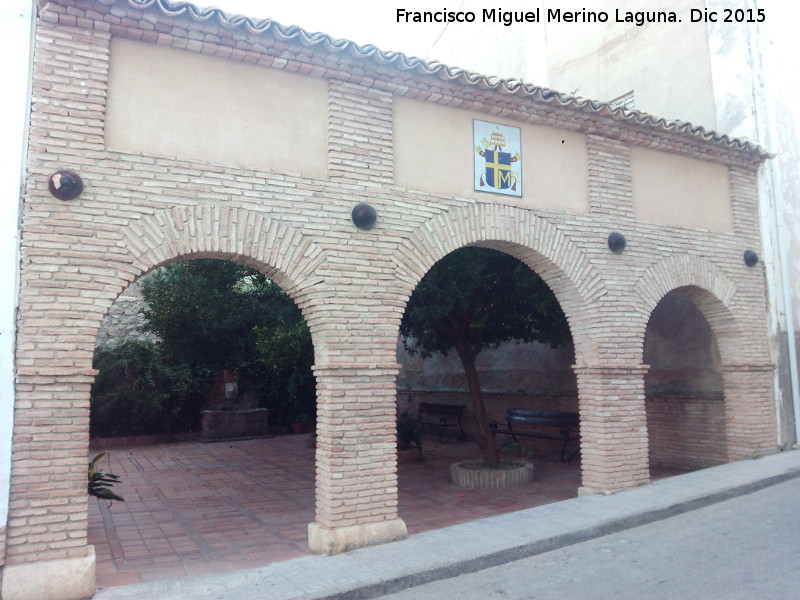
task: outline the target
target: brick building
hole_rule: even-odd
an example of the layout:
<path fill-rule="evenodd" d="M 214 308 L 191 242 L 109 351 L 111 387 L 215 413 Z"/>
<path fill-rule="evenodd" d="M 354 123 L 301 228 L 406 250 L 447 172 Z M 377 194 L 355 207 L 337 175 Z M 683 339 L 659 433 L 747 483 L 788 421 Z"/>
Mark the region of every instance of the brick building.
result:
<path fill-rule="evenodd" d="M 268 273 L 297 302 L 313 334 L 317 384 L 316 521 L 309 526 L 309 545 L 316 552 L 333 552 L 403 537 L 407 530 L 397 514 L 395 431 L 398 327 L 408 298 L 430 267 L 447 253 L 469 244 L 490 247 L 514 255 L 540 274 L 556 295 L 571 325 L 581 427 L 582 481 L 584 493 L 605 493 L 648 483 L 652 442 L 645 400 L 644 336 L 654 310 L 669 294 L 677 294 L 700 312 L 714 340 L 722 394 L 717 417 L 704 425 L 716 435 L 718 460 L 733 460 L 776 452 L 778 439 L 763 264 L 745 265 L 744 251 L 760 252 L 756 175 L 767 154 L 759 147 L 697 128 L 531 86 L 496 80 L 299 30 L 159 0 L 59 0 L 39 3 L 35 26 L 32 95 L 23 212 L 10 496 L 4 547 L 3 597 L 23 598 L 33 577 L 55 598 L 78 598 L 94 589 L 93 550 L 87 543 L 86 466 L 92 360 L 99 324 L 116 298 L 132 282 L 159 265 L 200 256 L 234 260 Z M 475 191 L 473 125 L 475 119 L 520 129 L 523 189 L 519 197 Z M 72 169 L 83 179 L 84 191 L 74 200 L 59 200 L 47 189 L 52 173 Z M 361 202 L 375 207 L 378 224 L 368 231 L 354 227 L 350 211 Z M 612 253 L 606 239 L 614 231 L 626 236 L 627 248 Z"/>

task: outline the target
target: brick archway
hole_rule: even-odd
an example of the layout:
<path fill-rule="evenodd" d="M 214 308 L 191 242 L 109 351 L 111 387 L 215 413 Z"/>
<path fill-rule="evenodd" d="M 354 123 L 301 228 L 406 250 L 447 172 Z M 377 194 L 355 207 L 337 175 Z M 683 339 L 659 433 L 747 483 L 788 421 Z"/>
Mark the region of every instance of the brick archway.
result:
<path fill-rule="evenodd" d="M 556 296 L 568 320 L 575 342 L 576 362 L 580 364 L 593 349 L 591 332 L 583 328 L 586 321 L 586 307 L 606 294 L 605 282 L 586 255 L 569 237 L 547 220 L 523 209 L 501 205 L 487 205 L 478 204 L 444 213 L 420 225 L 394 255 L 398 279 L 402 285 L 401 295 L 406 303 L 418 283 L 436 262 L 454 250 L 467 246 L 482 246 L 498 250 L 513 256 L 526 264 L 544 280 Z M 402 312 L 397 319 L 398 328 Z"/>
<path fill-rule="evenodd" d="M 291 296 L 302 296 L 300 291 L 311 283 L 309 279 L 325 258 L 324 252 L 317 244 L 295 228 L 265 214 L 243 208 L 205 205 L 176 207 L 156 212 L 125 229 L 125 246 L 134 260 L 131 265 L 140 275 L 160 265 L 179 260 L 187 256 L 221 258 L 259 267 Z"/>
<path fill-rule="evenodd" d="M 691 297 L 711 326 L 718 343 L 723 362 L 740 362 L 744 359 L 739 356 L 744 350 L 734 342 L 742 335 L 744 328 L 735 310 L 737 285 L 723 270 L 708 260 L 690 254 L 674 254 L 649 267 L 646 272 L 635 285 L 635 292 L 642 300 L 643 320 L 639 325 L 642 340 L 644 337 L 644 329 L 653 310 L 665 295 L 674 289 L 687 288 Z"/>
<path fill-rule="evenodd" d="M 691 127 L 664 127 L 662 122 L 532 86 L 512 84 L 276 24 L 231 17 L 217 11 L 172 10 L 162 2 L 59 0 L 43 5 L 37 16 L 22 227 L 10 516 L 3 593 L 36 577 L 53 585 L 60 569 L 84 569 L 79 584 L 93 586 L 91 551 L 86 544 L 85 474 L 92 347 L 101 319 L 123 287 L 155 266 L 189 257 L 229 258 L 267 272 L 299 305 L 314 337 L 318 404 L 316 520 L 309 532 L 309 545 L 318 552 L 335 552 L 405 536 L 405 527 L 397 515 L 394 408 L 397 328 L 410 293 L 435 261 L 459 247 L 482 244 L 516 256 L 541 275 L 560 301 L 574 334 L 583 441 L 583 484 L 588 490 L 609 491 L 648 482 L 642 362 L 635 359 L 651 309 L 668 290 L 691 285 L 708 292 L 698 300 L 722 337 L 731 332 L 724 372 L 730 407 L 730 458 L 766 451 L 776 436 L 767 398 L 772 387 L 763 271 L 741 266 L 742 247 L 760 248 L 755 174 L 768 154 L 756 146 Z M 488 119 L 519 129 L 541 187 L 528 186 L 521 198 L 492 196 L 472 189 L 472 121 Z M 703 217 L 679 224 L 661 216 L 639 221 L 639 211 L 661 201 L 672 214 L 682 214 L 687 186 L 716 206 Z M 75 168 L 86 183 L 81 197 L 64 203 L 47 192 L 51 173 Z M 359 202 L 372 202 L 380 215 L 375 229 L 356 230 L 349 212 Z M 612 257 L 601 239 L 617 229 L 631 239 L 629 250 Z M 241 85 L 254 94 L 217 95 Z M 431 170 L 431 155 L 448 159 Z M 176 73 L 203 74 L 183 81 Z"/>
<path fill-rule="evenodd" d="M 474 205 L 441 214 L 418 227 L 394 256 L 405 304 L 416 286 L 435 262 L 456 249 L 467 246 L 482 246 L 498 250 L 518 258 L 541 276 L 556 296 L 569 323 L 574 346 L 581 420 L 583 459 L 582 464 L 584 488 L 589 490 L 610 489 L 647 483 L 646 468 L 635 469 L 630 473 L 608 473 L 616 467 L 618 443 L 609 455 L 603 446 L 603 434 L 595 435 L 593 428 L 607 410 L 606 400 L 607 390 L 596 382 L 606 378 L 607 372 L 598 374 L 595 368 L 583 365 L 602 363 L 600 344 L 595 336 L 602 331 L 592 317 L 600 314 L 596 307 L 607 292 L 602 275 L 583 250 L 553 224 L 530 211 L 501 205 Z M 614 372 L 614 379 L 631 378 L 635 395 L 640 377 L 638 371 L 625 368 L 620 373 Z M 639 453 L 635 457 L 646 467 L 646 455 Z M 631 443 L 635 453 L 647 445 Z M 623 405 L 628 400 L 622 393 Z M 396 318 L 398 326 L 402 313 Z"/>
<path fill-rule="evenodd" d="M 764 314 L 745 312 L 753 305 L 743 299 L 733 279 L 719 267 L 707 260 L 688 254 L 676 254 L 662 260 L 648 269 L 635 286 L 636 293 L 644 302 L 646 317 L 640 322 L 638 334 L 643 341 L 646 326 L 653 310 L 663 297 L 673 290 L 680 290 L 700 311 L 710 326 L 720 354 L 720 367 L 724 388 L 727 459 L 732 460 L 763 455 L 775 450 L 771 441 L 777 426 L 772 394 L 774 365 L 770 359 L 769 350 L 759 337 L 752 334 L 764 325 L 757 321 Z"/>
<path fill-rule="evenodd" d="M 18 369 L 17 409 L 29 409 L 31 417 L 15 419 L 12 449 L 12 477 L 15 483 L 11 491 L 7 566 L 23 565 L 39 557 L 46 543 L 48 560 L 85 559 L 87 568 L 93 568 L 94 556 L 87 556 L 88 497 L 86 493 L 86 458 L 88 454 L 90 390 L 96 372 L 91 365 L 97 331 L 110 306 L 128 284 L 158 266 L 186 259 L 207 258 L 231 260 L 257 268 L 272 278 L 294 299 L 309 322 L 316 349 L 320 339 L 313 328 L 314 272 L 325 260 L 325 252 L 293 227 L 258 212 L 244 209 L 196 206 L 162 210 L 118 229 L 120 252 L 107 254 L 102 267 L 89 260 L 74 259 L 69 266 L 52 277 L 64 278 L 65 302 L 73 302 L 78 289 L 92 301 L 79 304 L 61 318 L 54 311 L 28 311 L 28 317 L 20 323 L 19 338 L 24 345 L 47 337 L 53 347 L 66 350 L 58 355 L 61 362 L 43 369 L 32 366 Z M 43 497 L 70 506 L 61 529 L 39 544 L 31 542 L 30 532 L 40 521 L 51 523 L 54 515 L 36 506 Z M 26 466 L 32 461 L 50 465 L 54 472 L 45 481 Z M 54 318 L 60 318 L 58 327 L 53 326 Z M 22 298 L 30 304 L 34 299 Z"/>

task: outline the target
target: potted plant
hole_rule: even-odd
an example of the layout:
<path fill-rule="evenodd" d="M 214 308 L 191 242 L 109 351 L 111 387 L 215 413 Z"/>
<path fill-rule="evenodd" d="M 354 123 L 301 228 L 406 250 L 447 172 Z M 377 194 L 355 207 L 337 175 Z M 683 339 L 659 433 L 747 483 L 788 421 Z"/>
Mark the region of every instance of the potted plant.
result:
<path fill-rule="evenodd" d="M 291 427 L 294 434 L 301 434 L 305 433 L 306 428 L 306 424 L 308 419 L 307 415 L 303 413 L 297 413 L 292 419 Z"/>
<path fill-rule="evenodd" d="M 422 454 L 421 449 L 424 430 L 422 425 L 416 416 L 407 410 L 403 410 L 398 416 L 397 423 L 397 436 L 398 462 L 412 462 L 422 460 Z"/>

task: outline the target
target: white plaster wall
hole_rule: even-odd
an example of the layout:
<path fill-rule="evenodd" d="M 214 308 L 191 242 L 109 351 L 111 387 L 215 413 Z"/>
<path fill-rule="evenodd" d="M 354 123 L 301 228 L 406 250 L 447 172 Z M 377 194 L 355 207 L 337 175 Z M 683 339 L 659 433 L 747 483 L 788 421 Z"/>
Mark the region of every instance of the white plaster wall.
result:
<path fill-rule="evenodd" d="M 776 167 L 784 211 L 781 215 L 786 236 L 786 245 L 792 305 L 791 309 L 795 330 L 800 329 L 800 230 L 797 225 L 800 221 L 800 147 L 800 72 L 797 67 L 797 59 L 800 54 L 800 42 L 793 27 L 800 21 L 800 4 L 784 2 L 780 4 L 779 18 L 766 22 L 759 41 L 763 68 L 764 107 L 768 120 L 768 148 L 777 154 L 772 166 Z M 779 5 L 775 1 L 767 3 L 770 7 Z"/>
<path fill-rule="evenodd" d="M 15 321 L 18 293 L 19 255 L 19 235 L 18 230 L 20 209 L 23 161 L 29 93 L 30 52 L 32 0 L 7 0 L 0 5 L 0 55 L 4 56 L 3 77 L 4 91 L 0 114 L 0 173 L 0 279 L 3 283 L 0 287 L 0 526 L 6 526 L 8 511 L 11 437 L 12 433 L 14 392 L 14 353 Z"/>

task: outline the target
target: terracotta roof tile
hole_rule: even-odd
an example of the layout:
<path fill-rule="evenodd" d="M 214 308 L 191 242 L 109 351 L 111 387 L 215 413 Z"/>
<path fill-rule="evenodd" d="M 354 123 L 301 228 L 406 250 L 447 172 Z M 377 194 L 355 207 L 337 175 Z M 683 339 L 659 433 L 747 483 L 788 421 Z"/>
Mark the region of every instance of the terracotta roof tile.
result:
<path fill-rule="evenodd" d="M 457 82 L 502 94 L 526 96 L 536 101 L 606 116 L 616 120 L 634 123 L 644 126 L 697 139 L 727 148 L 753 154 L 761 160 L 775 156 L 756 144 L 677 120 L 669 120 L 643 112 L 612 106 L 603 102 L 585 99 L 516 80 L 484 75 L 435 61 L 428 61 L 399 52 L 382 50 L 373 45 L 360 45 L 345 39 L 336 39 L 324 33 L 311 33 L 297 26 L 284 26 L 272 19 L 258 19 L 230 13 L 217 8 L 201 8 L 185 1 L 155 0 L 126 0 L 130 6 L 140 9 L 146 9 L 155 6 L 164 14 L 170 16 L 188 16 L 199 22 L 214 20 L 220 27 L 228 29 L 242 29 L 251 34 L 259 35 L 268 33 L 280 41 L 292 41 L 311 47 L 320 47 L 331 53 L 345 53 L 357 59 L 368 59 L 379 65 L 389 65 L 399 70 L 411 71 L 424 76 L 435 76 L 443 80 Z M 100 0 L 105 4 L 114 4 L 118 0 Z"/>

